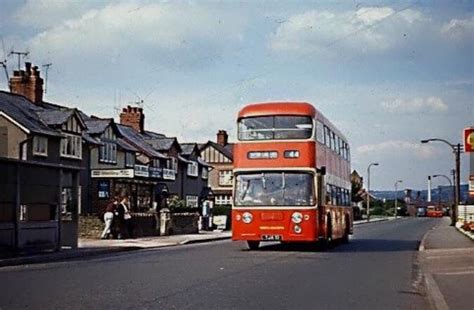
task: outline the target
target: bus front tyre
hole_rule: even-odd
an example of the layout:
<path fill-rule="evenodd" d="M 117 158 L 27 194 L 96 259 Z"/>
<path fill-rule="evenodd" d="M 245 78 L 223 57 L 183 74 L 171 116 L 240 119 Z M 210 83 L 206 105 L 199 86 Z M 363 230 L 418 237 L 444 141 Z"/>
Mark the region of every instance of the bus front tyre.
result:
<path fill-rule="evenodd" d="M 247 246 L 249 250 L 257 250 L 259 247 L 259 243 L 261 242 L 257 241 L 247 241 Z"/>

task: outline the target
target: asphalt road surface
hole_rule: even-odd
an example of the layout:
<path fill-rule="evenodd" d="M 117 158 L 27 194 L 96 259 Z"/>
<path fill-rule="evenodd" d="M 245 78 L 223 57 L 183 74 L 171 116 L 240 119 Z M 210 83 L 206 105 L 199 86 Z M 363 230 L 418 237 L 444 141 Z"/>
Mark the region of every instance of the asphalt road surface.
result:
<path fill-rule="evenodd" d="M 244 242 L 221 241 L 217 242 L 141 251 L 102 258 L 27 266 L 0 268 L 0 310 L 21 308 L 38 309 L 427 309 L 428 305 L 418 286 L 417 247 L 424 233 L 437 223 L 438 219 L 418 218 L 404 218 L 399 220 L 360 225 L 355 227 L 355 233 L 349 244 L 338 246 L 327 252 L 322 252 L 313 247 L 273 244 L 269 244 L 256 251 L 247 251 Z"/>

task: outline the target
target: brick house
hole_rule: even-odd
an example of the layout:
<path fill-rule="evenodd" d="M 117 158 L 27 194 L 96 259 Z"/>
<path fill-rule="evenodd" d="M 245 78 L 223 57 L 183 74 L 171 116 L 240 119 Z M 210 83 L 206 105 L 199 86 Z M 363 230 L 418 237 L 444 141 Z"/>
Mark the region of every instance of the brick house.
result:
<path fill-rule="evenodd" d="M 209 185 L 215 196 L 215 205 L 232 205 L 233 167 L 233 143 L 228 143 L 228 136 L 227 132 L 223 130 L 219 130 L 217 134 L 217 142 L 210 141 L 200 146 L 201 155 L 205 162 L 209 163 L 213 168 L 209 173 Z"/>

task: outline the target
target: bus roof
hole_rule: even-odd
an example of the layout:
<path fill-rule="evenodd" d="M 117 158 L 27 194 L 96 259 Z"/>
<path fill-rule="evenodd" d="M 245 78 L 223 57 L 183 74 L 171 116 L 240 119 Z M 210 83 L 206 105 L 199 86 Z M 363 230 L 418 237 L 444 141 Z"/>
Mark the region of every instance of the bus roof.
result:
<path fill-rule="evenodd" d="M 316 110 L 311 104 L 304 102 L 264 102 L 260 103 L 253 103 L 247 105 L 239 111 L 238 118 L 249 117 L 263 116 L 270 115 L 305 115 L 313 117 L 316 115 Z"/>
<path fill-rule="evenodd" d="M 306 102 L 280 102 L 266 102 L 252 103 L 247 105 L 240 110 L 238 114 L 238 121 L 242 118 L 251 117 L 263 116 L 280 115 L 295 115 L 310 116 L 319 120 L 329 127 L 344 140 L 347 141 L 346 137 L 342 133 L 320 112 L 311 104 Z"/>

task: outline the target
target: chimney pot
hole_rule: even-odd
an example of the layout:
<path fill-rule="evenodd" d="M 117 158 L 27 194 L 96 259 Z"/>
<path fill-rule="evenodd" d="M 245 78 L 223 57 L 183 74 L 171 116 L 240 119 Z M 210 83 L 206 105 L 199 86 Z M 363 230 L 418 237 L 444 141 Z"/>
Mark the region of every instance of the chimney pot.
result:
<path fill-rule="evenodd" d="M 43 101 L 43 80 L 40 76 L 40 73 L 37 66 L 32 67 L 30 62 L 25 62 L 25 70 L 15 70 L 13 76 L 10 80 L 10 88 L 12 93 L 19 94 L 27 98 L 31 101 L 35 103 L 39 103 Z"/>
<path fill-rule="evenodd" d="M 217 134 L 217 144 L 224 146 L 226 146 L 228 143 L 228 135 L 226 131 L 224 130 L 219 130 Z"/>

